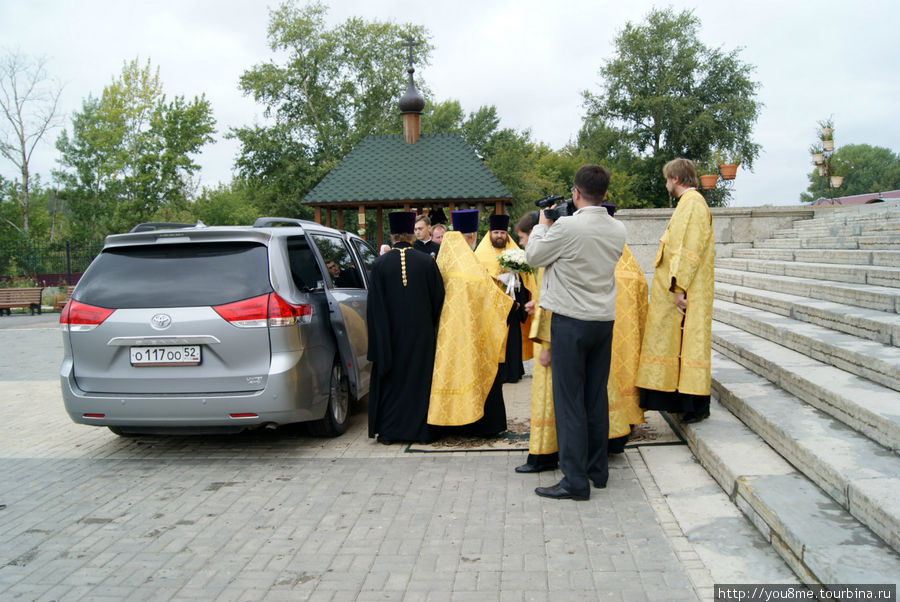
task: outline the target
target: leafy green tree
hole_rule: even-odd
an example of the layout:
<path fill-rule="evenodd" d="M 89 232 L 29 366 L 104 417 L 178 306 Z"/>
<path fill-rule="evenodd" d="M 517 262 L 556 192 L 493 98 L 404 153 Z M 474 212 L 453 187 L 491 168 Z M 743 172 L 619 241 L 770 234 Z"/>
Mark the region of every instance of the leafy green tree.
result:
<path fill-rule="evenodd" d="M 168 102 L 163 92 L 158 70 L 152 70 L 149 59 L 143 67 L 134 60 L 125 63 L 121 75 L 104 89 L 100 98 L 88 97 L 72 118 L 72 135 L 65 130 L 56 142 L 63 168 L 58 175 L 68 189 L 61 196 L 66 201 L 75 234 L 94 239 L 111 232 L 125 231 L 138 222 L 150 220 L 160 213 L 184 212 L 192 192 L 192 175 L 200 168 L 193 158 L 205 144 L 212 142 L 215 122 L 209 102 L 202 96 L 186 101 L 181 95 Z"/>
<path fill-rule="evenodd" d="M 13 164 L 20 175 L 19 183 L 11 199 L 18 205 L 21 218 L 19 227 L 26 238 L 30 230 L 31 194 L 32 176 L 30 167 L 31 157 L 36 147 L 50 130 L 58 126 L 58 103 L 62 88 L 51 80 L 45 71 L 45 59 L 32 59 L 12 51 L 0 59 L 0 112 L 3 118 L 0 122 L 0 156 Z M 6 219 L 7 224 L 14 224 L 12 220 Z"/>
<path fill-rule="evenodd" d="M 660 168 L 667 161 L 678 156 L 705 161 L 719 148 L 741 157 L 742 163 L 750 169 L 761 148 L 751 140 L 752 129 L 758 117 L 761 104 L 755 99 L 759 84 L 750 78 L 754 67 L 740 61 L 738 50 L 727 51 L 707 47 L 699 39 L 700 20 L 689 10 L 676 13 L 670 9 L 651 11 L 644 24 L 628 23 L 615 40 L 615 56 L 602 66 L 603 90 L 596 94 L 584 91 L 587 120 L 601 120 L 590 125 L 592 129 L 604 124 L 621 133 L 623 141 L 638 160 L 631 167 L 635 180 L 635 192 L 642 203 L 662 205 L 668 197 Z"/>
<path fill-rule="evenodd" d="M 818 199 L 888 191 L 900 189 L 900 157 L 889 149 L 865 144 L 840 146 L 830 158 L 848 164 L 850 168 L 839 189 L 830 189 L 828 178 L 819 176 L 817 167 L 809 175 L 810 184 L 807 191 L 800 196 L 801 202 L 811 202 Z"/>
<path fill-rule="evenodd" d="M 251 224 L 259 217 L 263 215 L 257 193 L 245 180 L 235 179 L 228 185 L 221 184 L 214 189 L 204 189 L 197 200 L 192 205 L 193 214 L 206 225 L 242 225 Z"/>
<path fill-rule="evenodd" d="M 270 13 L 268 36 L 271 49 L 285 59 L 279 64 L 273 60 L 246 70 L 239 80 L 242 91 L 265 106 L 264 115 L 275 123 L 233 129 L 230 134 L 241 142 L 241 148 L 236 165 L 241 176 L 269 191 L 267 210 L 289 215 L 306 215 L 299 203 L 303 196 L 366 135 L 401 132 L 401 122 L 397 106 L 399 95 L 406 87 L 407 50 L 401 43 L 410 36 L 420 44 L 416 49 L 416 65 L 427 64 L 431 49 L 427 32 L 422 26 L 375 22 L 352 18 L 331 29 L 325 23 L 326 5 L 315 1 L 299 8 L 295 1 L 288 0 Z M 424 89 L 419 77 L 418 88 Z"/>

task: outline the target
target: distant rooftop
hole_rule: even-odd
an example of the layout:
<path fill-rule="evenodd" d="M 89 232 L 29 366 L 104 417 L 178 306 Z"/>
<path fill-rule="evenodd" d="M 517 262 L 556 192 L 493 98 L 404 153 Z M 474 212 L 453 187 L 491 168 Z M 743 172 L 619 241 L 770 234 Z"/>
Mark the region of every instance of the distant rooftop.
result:
<path fill-rule="evenodd" d="M 353 206 L 361 204 L 395 207 L 402 203 L 494 202 L 512 203 L 512 195 L 484 164 L 474 149 L 458 133 L 423 134 L 414 144 L 407 143 L 401 135 L 375 135 L 366 137 L 306 195 L 302 204 L 328 207 Z"/>
<path fill-rule="evenodd" d="M 887 191 L 839 197 L 832 199 L 820 198 L 813 202 L 812 205 L 857 205 L 878 202 L 900 199 L 900 190 Z"/>

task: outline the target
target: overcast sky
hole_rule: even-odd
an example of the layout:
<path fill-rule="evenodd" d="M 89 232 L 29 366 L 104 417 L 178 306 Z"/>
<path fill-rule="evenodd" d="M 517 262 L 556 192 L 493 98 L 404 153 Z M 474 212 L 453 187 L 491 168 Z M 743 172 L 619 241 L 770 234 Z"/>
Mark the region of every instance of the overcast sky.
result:
<path fill-rule="evenodd" d="M 865 1 L 699 0 L 671 5 L 677 10 L 693 9 L 701 21 L 700 38 L 708 47 L 741 48 L 741 60 L 757 67 L 753 78 L 761 83 L 759 100 L 765 104 L 753 135 L 763 149 L 752 173 L 742 167 L 735 182 L 733 206 L 794 205 L 808 184 L 809 145 L 816 141 L 816 121 L 834 115 L 836 144 L 866 143 L 900 152 L 900 46 L 897 41 L 900 5 L 896 0 Z M 89 94 L 96 96 L 120 73 L 124 62 L 138 57 L 157 66 L 167 97 L 207 95 L 217 119 L 216 143 L 206 146 L 199 160 L 203 186 L 230 181 L 237 145 L 223 136 L 228 129 L 262 120 L 261 107 L 239 93 L 238 80 L 243 71 L 272 57 L 266 38 L 269 8 L 278 3 L 250 0 L 78 0 L 0 0 L 0 50 L 46 57 L 48 73 L 63 84 L 62 106 L 67 124 Z M 531 130 L 533 138 L 557 150 L 575 137 L 582 120 L 581 90 L 600 91 L 599 66 L 614 54 L 613 39 L 627 22 L 641 23 L 652 8 L 670 6 L 641 0 L 614 3 L 597 0 L 467 0 L 331 0 L 328 18 L 334 25 L 351 16 L 425 25 L 435 47 L 431 64 L 417 71 L 427 80 L 436 101 L 458 99 L 466 111 L 496 104 L 502 127 Z M 55 164 L 57 129 L 35 158 L 32 167 L 46 180 Z M 16 177 L 11 164 L 2 162 L 0 175 Z"/>

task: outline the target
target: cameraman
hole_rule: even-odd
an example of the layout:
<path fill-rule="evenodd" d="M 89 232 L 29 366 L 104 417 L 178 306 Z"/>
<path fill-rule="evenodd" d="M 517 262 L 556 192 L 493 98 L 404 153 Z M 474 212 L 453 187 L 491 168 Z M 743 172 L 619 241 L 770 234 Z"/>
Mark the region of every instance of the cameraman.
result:
<path fill-rule="evenodd" d="M 607 388 L 616 294 L 614 271 L 625 244 L 626 233 L 624 225 L 610 216 L 602 205 L 610 181 L 610 172 L 600 165 L 584 165 L 574 175 L 572 199 L 577 210 L 574 214 L 554 221 L 542 210 L 537 224 L 533 229 L 526 248 L 526 261 L 534 267 L 546 267 L 540 295 L 540 306 L 554 313 L 551 322 L 551 358 L 554 404 L 562 479 L 553 487 L 539 487 L 534 491 L 540 496 L 556 499 L 588 500 L 590 495 L 590 481 L 598 488 L 605 488 L 608 480 L 608 407 Z"/>

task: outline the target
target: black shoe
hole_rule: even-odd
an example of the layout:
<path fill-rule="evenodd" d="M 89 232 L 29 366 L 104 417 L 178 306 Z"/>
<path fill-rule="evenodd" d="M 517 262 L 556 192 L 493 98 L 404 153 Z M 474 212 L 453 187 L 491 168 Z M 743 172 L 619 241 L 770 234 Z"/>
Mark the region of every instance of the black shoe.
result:
<path fill-rule="evenodd" d="M 709 410 L 698 412 L 688 412 L 684 414 L 681 420 L 681 424 L 690 424 L 697 423 L 711 416 Z"/>
<path fill-rule="evenodd" d="M 395 441 L 393 440 L 387 439 L 380 436 L 377 439 L 378 442 L 385 445 L 391 445 L 395 443 Z"/>
<path fill-rule="evenodd" d="M 527 463 L 516 467 L 515 470 L 516 473 L 537 473 L 545 471 L 554 470 L 558 467 L 555 465 L 535 465 Z"/>
<path fill-rule="evenodd" d="M 605 482 L 592 481 L 594 488 L 600 489 L 604 489 L 607 487 L 607 483 L 604 481 Z"/>
<path fill-rule="evenodd" d="M 578 501 L 584 501 L 589 499 L 589 492 L 586 494 L 577 494 L 566 489 L 558 484 L 551 487 L 539 487 L 535 489 L 535 493 L 539 496 L 554 499 L 570 499 Z"/>

